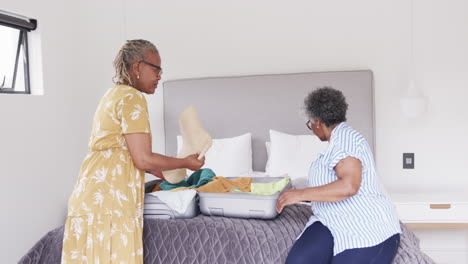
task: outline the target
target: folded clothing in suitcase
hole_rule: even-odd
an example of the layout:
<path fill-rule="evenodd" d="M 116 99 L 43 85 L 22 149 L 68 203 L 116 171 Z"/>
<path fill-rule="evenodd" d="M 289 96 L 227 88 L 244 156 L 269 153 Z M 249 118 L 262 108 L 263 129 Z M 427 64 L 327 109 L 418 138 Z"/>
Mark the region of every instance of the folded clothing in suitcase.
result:
<path fill-rule="evenodd" d="M 175 210 L 171 208 L 158 198 L 150 194 L 156 184 L 162 180 L 154 180 L 145 184 L 145 195 L 143 215 L 146 219 L 156 218 L 159 219 L 174 219 L 193 218 L 199 214 L 198 201 L 198 197 L 196 196 L 191 200 L 185 212 L 180 213 Z"/>
<path fill-rule="evenodd" d="M 205 215 L 216 216 L 222 216 L 242 218 L 250 218 L 271 219 L 276 217 L 278 213 L 276 207 L 277 199 L 284 190 L 292 188 L 290 181 L 280 192 L 269 195 L 261 195 L 243 192 L 225 193 L 209 193 L 199 192 L 199 204 L 201 213 Z M 252 177 L 252 183 L 268 183 L 281 181 L 285 177 Z M 227 179 L 236 179 L 235 177 L 229 178 Z"/>

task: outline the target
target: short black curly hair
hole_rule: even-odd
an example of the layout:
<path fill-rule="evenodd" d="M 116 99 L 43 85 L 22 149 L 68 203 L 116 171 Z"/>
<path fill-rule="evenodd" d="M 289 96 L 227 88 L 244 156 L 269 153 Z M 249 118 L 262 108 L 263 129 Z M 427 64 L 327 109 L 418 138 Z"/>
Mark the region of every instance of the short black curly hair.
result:
<path fill-rule="evenodd" d="M 306 114 L 307 114 L 309 118 L 318 119 L 322 122 L 328 127 L 346 121 L 346 114 L 348 107 L 346 100 L 342 92 L 331 87 L 325 86 L 314 90 L 309 94 L 307 96 L 304 101 Z"/>

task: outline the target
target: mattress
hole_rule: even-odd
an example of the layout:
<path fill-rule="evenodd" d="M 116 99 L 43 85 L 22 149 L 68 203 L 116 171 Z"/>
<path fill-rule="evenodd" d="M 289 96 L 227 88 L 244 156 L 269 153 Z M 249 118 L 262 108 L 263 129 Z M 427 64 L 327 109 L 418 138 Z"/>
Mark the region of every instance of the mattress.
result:
<path fill-rule="evenodd" d="M 258 264 L 266 263 L 271 264 L 284 263 L 288 253 L 296 238 L 300 233 L 311 215 L 310 207 L 303 205 L 292 205 L 286 207 L 279 216 L 271 220 L 247 219 L 220 217 L 199 215 L 191 219 L 148 219 L 144 221 L 143 241 L 144 245 L 144 264 L 150 264 L 180 264 L 225 264 L 229 263 Z M 60 263 L 63 234 L 63 225 L 51 231 L 39 240 L 19 262 L 21 264 L 51 264 Z M 419 241 L 412 232 L 402 225 L 403 233 L 394 264 L 432 264 L 435 263 L 420 250 Z"/>

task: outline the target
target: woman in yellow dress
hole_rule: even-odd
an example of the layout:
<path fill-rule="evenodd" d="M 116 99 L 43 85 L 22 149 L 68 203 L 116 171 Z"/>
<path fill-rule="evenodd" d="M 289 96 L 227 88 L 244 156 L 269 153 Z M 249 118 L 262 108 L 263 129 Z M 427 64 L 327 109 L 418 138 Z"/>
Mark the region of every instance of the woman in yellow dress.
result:
<path fill-rule="evenodd" d="M 198 160 L 196 154 L 180 159 L 153 153 L 148 115 L 147 103 L 143 93 L 150 94 L 154 93 L 162 74 L 161 59 L 158 50 L 151 42 L 144 40 L 129 40 L 123 45 L 114 62 L 116 85 L 108 90 L 101 100 L 95 113 L 89 147 L 89 152 L 82 164 L 78 181 L 69 200 L 67 217 L 64 234 L 62 256 L 62 264 L 75 263 L 92 263 L 96 264 L 115 263 L 143 263 L 143 245 L 142 241 L 143 227 L 142 211 L 144 199 L 144 171 L 162 177 L 160 171 L 181 168 L 197 170 L 203 166 L 204 159 Z"/>

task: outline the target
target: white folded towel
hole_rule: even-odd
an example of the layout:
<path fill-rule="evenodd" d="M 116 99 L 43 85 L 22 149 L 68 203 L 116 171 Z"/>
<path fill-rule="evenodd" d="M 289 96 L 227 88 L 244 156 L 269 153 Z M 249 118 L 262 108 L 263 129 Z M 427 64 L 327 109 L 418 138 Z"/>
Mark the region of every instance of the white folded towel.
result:
<path fill-rule="evenodd" d="M 170 208 L 179 213 L 184 214 L 197 193 L 195 190 L 189 189 L 188 190 L 174 191 L 176 192 L 168 191 L 158 191 L 150 193 L 149 194 L 159 198 L 163 202 Z"/>

